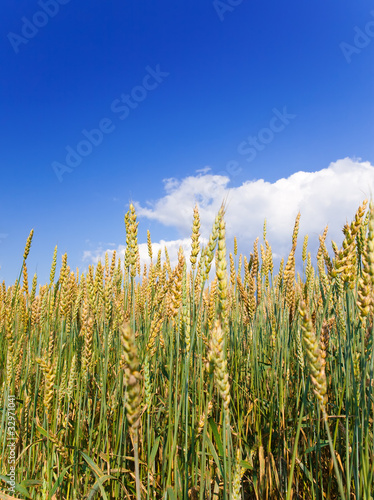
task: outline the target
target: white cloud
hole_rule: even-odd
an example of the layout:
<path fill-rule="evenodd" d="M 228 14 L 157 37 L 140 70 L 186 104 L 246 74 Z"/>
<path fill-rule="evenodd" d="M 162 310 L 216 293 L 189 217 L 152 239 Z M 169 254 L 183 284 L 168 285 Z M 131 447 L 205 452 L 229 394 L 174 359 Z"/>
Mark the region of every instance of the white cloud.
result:
<path fill-rule="evenodd" d="M 197 168 L 196 173 L 201 174 L 206 174 L 211 171 L 211 167 L 207 166 L 200 169 L 198 169 Z"/>
<path fill-rule="evenodd" d="M 172 179 L 168 179 L 164 180 L 164 187 L 167 194 L 148 208 L 143 207 L 136 203 L 135 204 L 138 216 L 158 221 L 167 226 L 175 227 L 183 234 L 187 235 L 191 230 L 193 208 L 196 201 L 199 206 L 199 210 L 203 227 L 207 230 L 220 206 L 222 200 L 226 198 L 228 190 L 226 189 L 230 178 L 220 175 L 214 175 L 210 174 L 200 175 L 187 177 L 182 180 Z"/>
<path fill-rule="evenodd" d="M 157 259 L 159 250 L 162 252 L 162 262 L 165 262 L 165 246 L 167 249 L 172 268 L 178 263 L 178 251 L 181 246 L 188 263 L 191 250 L 191 240 L 188 236 L 188 238 L 179 239 L 167 241 L 163 240 L 152 244 L 153 262 L 155 263 Z M 108 253 L 109 261 L 112 257 L 113 253 L 113 249 L 103 249 L 101 247 L 94 251 L 84 251 L 83 257 L 83 261 L 95 264 L 96 265 L 100 260 L 103 264 L 105 260 L 105 253 Z M 148 247 L 147 243 L 139 243 L 139 254 L 142 267 L 146 264 L 149 265 L 150 261 L 148 253 Z M 116 249 L 116 254 L 117 258 L 121 258 L 122 263 L 124 261 L 126 246 L 124 245 L 119 245 Z M 203 237 L 200 242 L 205 245 L 208 242 Z"/>
<path fill-rule="evenodd" d="M 313 172 L 298 171 L 287 178 L 282 178 L 272 183 L 261 179 L 244 182 L 241 186 L 229 188 L 230 177 L 222 175 L 214 175 L 206 171 L 180 180 L 172 178 L 164 181 L 165 195 L 152 204 L 148 203 L 148 208 L 135 203 L 138 217 L 153 220 L 179 231 L 181 239 L 170 241 L 162 241 L 153 244 L 154 261 L 157 256 L 158 249 L 167 246 L 173 265 L 177 262 L 178 247 L 182 245 L 187 258 L 190 252 L 190 238 L 194 204 L 198 203 L 201 222 L 201 233 L 206 242 L 210 233 L 214 219 L 223 201 L 226 202 L 226 223 L 228 244 L 231 248 L 234 236 L 238 237 L 239 251 L 248 256 L 252 250 L 254 240 L 259 236 L 261 241 L 264 219 L 267 218 L 267 237 L 272 247 L 273 255 L 286 258 L 290 250 L 293 227 L 297 212 L 301 212 L 299 239 L 299 256 L 304 235 L 309 234 L 309 249 L 314 257 L 319 244 L 318 237 L 323 231 L 326 225 L 330 225 L 327 238 L 328 246 L 332 238 L 340 245 L 342 240 L 342 228 L 346 221 L 351 221 L 359 205 L 366 198 L 370 199 L 371 195 L 374 190 L 374 167 L 368 162 L 364 162 L 359 159 L 345 158 L 332 163 L 326 168 Z M 104 258 L 105 251 L 101 249 L 95 252 L 85 252 L 85 259 L 94 262 Z M 148 252 L 146 243 L 141 243 L 140 254 L 143 262 L 148 262 Z M 121 244 L 117 250 L 118 256 L 124 256 L 125 247 Z M 107 251 L 111 255 L 112 249 Z"/>
<path fill-rule="evenodd" d="M 351 221 L 360 203 L 366 198 L 370 199 L 374 186 L 374 167 L 368 162 L 364 162 L 359 159 L 345 158 L 332 163 L 326 168 L 313 172 L 298 171 L 287 178 L 282 178 L 272 183 L 262 179 L 244 182 L 240 187 L 229 188 L 229 176 L 207 174 L 187 177 L 179 181 L 175 179 L 166 181 L 166 195 L 147 208 L 136 205 L 138 215 L 178 229 L 183 237 L 189 235 L 191 230 L 193 205 L 198 202 L 202 226 L 201 231 L 203 236 L 207 238 L 216 214 L 222 202 L 227 200 L 226 221 L 228 238 L 232 240 L 236 234 L 242 251 L 248 255 L 257 236 L 261 237 L 264 219 L 267 218 L 267 236 L 274 252 L 286 257 L 289 250 L 294 221 L 299 210 L 301 212 L 300 239 L 308 232 L 311 250 L 315 252 L 318 246 L 318 235 L 322 233 L 325 226 L 329 225 L 328 241 L 333 238 L 340 245 L 342 238 L 341 229 L 347 220 Z M 299 240 L 300 247 L 303 242 Z"/>

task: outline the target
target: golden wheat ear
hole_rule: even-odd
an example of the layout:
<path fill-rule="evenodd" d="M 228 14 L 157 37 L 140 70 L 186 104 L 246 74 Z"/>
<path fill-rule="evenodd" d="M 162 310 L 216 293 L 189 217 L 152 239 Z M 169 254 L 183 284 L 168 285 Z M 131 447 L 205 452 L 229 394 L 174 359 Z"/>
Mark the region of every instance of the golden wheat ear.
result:
<path fill-rule="evenodd" d="M 141 409 L 141 375 L 139 371 L 139 364 L 137 351 L 135 341 L 135 336 L 129 324 L 127 323 L 120 327 L 121 342 L 123 347 L 122 364 L 125 373 L 126 391 L 126 405 L 127 417 L 131 431 L 135 431 L 139 425 L 139 420 Z"/>

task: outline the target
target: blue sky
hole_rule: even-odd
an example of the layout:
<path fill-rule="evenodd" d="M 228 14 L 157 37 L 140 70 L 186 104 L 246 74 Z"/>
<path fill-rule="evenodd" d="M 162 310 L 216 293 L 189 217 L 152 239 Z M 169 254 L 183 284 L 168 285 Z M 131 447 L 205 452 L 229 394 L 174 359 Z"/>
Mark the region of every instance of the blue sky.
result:
<path fill-rule="evenodd" d="M 195 198 L 200 202 L 206 236 L 222 196 L 230 198 L 227 215 L 229 232 L 241 231 L 243 250 L 248 254 L 265 216 L 273 230 L 273 251 L 284 250 L 293 228 L 279 230 L 274 217 L 282 213 L 287 224 L 302 207 L 311 216 L 305 218 L 305 230 L 319 233 L 328 222 L 334 235 L 374 186 L 374 84 L 374 3 L 362 0 L 354 2 L 225 0 L 221 1 L 105 2 L 78 0 L 27 0 L 15 2 L 4 0 L 2 9 L 0 55 L 1 68 L 0 93 L 2 115 L 0 161 L 1 168 L 0 277 L 10 284 L 18 277 L 25 242 L 31 228 L 36 230 L 28 264 L 29 274 L 37 273 L 41 282 L 47 281 L 54 247 L 57 243 L 60 256 L 67 251 L 71 269 L 86 267 L 107 249 L 121 249 L 125 241 L 124 215 L 133 200 L 139 212 L 139 243 L 145 243 L 147 229 L 151 229 L 152 241 L 184 241 L 188 236 Z M 66 161 L 67 149 L 84 154 L 74 167 Z M 257 216 L 247 228 L 238 216 L 249 217 L 245 207 Z M 291 196 L 291 186 L 298 186 L 298 195 Z M 283 195 L 273 196 L 284 189 L 283 178 L 288 185 Z M 320 226 L 306 227 L 317 220 Z M 261 200 L 261 208 L 252 200 Z M 57 161 L 59 176 L 54 170 Z"/>

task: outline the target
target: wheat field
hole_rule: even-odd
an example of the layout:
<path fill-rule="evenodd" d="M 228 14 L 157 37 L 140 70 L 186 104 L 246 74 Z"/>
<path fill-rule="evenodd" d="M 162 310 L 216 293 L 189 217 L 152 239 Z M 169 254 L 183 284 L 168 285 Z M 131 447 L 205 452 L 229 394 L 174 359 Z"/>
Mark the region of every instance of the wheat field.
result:
<path fill-rule="evenodd" d="M 0 440 L 1 446 L 0 499 L 187 499 L 373 499 L 374 481 L 373 407 L 374 207 L 365 200 L 357 211 L 351 224 L 345 224 L 343 247 L 327 243 L 327 227 L 321 236 L 317 255 L 310 255 L 307 238 L 297 247 L 300 213 L 296 219 L 289 253 L 274 270 L 272 249 L 267 239 L 266 226 L 248 256 L 238 255 L 236 238 L 231 255 L 226 253 L 225 209 L 223 205 L 215 218 L 208 244 L 202 249 L 198 207 L 192 214 L 191 252 L 187 257 L 180 250 L 176 267 L 172 267 L 167 252 L 153 256 L 151 238 L 148 231 L 149 266 L 140 264 L 137 236 L 138 224 L 133 204 L 126 215 L 126 253 L 122 263 L 115 253 L 83 274 L 70 268 L 65 253 L 57 275 L 57 247 L 52 259 L 49 284 L 39 285 L 35 275 L 30 286 L 26 263 L 32 244 L 33 230 L 27 241 L 19 277 L 13 286 L 0 285 Z M 296 259 L 302 263 L 302 271 L 297 272 Z"/>

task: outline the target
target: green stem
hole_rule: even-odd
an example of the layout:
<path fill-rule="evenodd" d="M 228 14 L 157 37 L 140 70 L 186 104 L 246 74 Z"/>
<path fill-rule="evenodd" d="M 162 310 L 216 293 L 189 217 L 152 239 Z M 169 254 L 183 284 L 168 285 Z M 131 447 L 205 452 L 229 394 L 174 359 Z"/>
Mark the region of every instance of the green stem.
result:
<path fill-rule="evenodd" d="M 296 458 L 297 453 L 298 443 L 300 432 L 304 409 L 304 400 L 303 400 L 300 411 L 295 439 L 294 447 L 292 456 L 290 473 L 289 475 L 287 487 L 287 493 L 286 500 L 290 500 L 291 496 L 293 476 Z M 309 383 L 307 383 L 305 394 L 308 389 L 308 387 Z"/>
<path fill-rule="evenodd" d="M 138 430 L 137 428 L 134 432 L 134 453 L 135 469 L 136 489 L 136 494 L 137 500 L 141 500 L 140 480 L 139 471 L 139 465 L 138 444 Z"/>
<path fill-rule="evenodd" d="M 325 426 L 328 438 L 330 450 L 333 461 L 334 468 L 338 484 L 339 492 L 341 499 L 346 499 L 341 477 L 336 458 L 331 435 L 330 430 L 328 425 L 327 414 L 325 409 L 322 409 L 323 417 L 323 419 Z"/>

